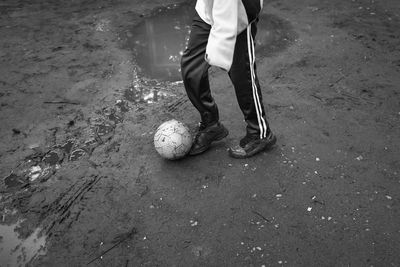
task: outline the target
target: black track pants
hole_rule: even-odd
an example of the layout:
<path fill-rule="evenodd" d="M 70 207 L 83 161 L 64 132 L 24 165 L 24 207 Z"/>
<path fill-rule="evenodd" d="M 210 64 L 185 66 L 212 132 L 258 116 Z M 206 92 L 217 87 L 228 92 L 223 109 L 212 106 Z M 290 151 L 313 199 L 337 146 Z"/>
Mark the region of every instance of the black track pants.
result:
<path fill-rule="evenodd" d="M 247 126 L 247 134 L 257 135 L 264 139 L 269 134 L 269 127 L 265 116 L 265 112 L 259 83 L 256 72 L 254 44 L 253 40 L 257 31 L 256 27 L 257 21 L 255 21 L 245 30 L 237 36 L 232 66 L 228 74 L 233 84 L 239 105 L 243 113 Z M 217 106 L 211 94 L 208 75 L 208 70 L 210 66 L 205 60 L 206 47 L 211 27 L 200 18 L 196 12 L 193 20 L 191 30 L 188 46 L 183 55 L 181 61 L 181 68 L 184 85 L 188 96 L 192 103 L 199 112 L 203 123 L 207 124 L 211 124 L 219 120 L 219 115 Z"/>

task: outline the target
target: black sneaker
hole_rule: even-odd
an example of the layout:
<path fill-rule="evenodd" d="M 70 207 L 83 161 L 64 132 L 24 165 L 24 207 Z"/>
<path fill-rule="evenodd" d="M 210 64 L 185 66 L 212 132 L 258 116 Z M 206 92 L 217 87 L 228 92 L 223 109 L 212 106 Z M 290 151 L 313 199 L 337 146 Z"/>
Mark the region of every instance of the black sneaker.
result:
<path fill-rule="evenodd" d="M 230 148 L 229 151 L 229 155 L 234 158 L 246 158 L 250 157 L 271 147 L 275 144 L 277 140 L 275 136 L 271 131 L 270 134 L 265 138 L 261 139 L 257 136 L 250 136 L 246 135 L 245 137 L 241 139 L 239 145 Z"/>
<path fill-rule="evenodd" d="M 221 140 L 226 137 L 229 133 L 227 129 L 219 122 L 216 123 L 212 125 L 206 126 L 204 124 L 200 123 L 199 129 L 189 153 L 189 155 L 197 155 L 202 153 L 209 149 L 212 143 L 212 142 Z"/>

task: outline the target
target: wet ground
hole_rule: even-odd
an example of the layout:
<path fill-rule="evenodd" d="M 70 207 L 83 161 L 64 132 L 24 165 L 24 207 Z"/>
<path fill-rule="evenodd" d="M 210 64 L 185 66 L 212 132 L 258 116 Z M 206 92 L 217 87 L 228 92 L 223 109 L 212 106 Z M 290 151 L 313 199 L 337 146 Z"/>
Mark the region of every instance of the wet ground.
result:
<path fill-rule="evenodd" d="M 187 40 L 193 4 L 180 1 L 49 1 L 4 0 L 0 5 L 0 188 L 0 266 L 30 265 L 35 266 L 298 266 L 400 266 L 400 233 L 399 196 L 400 188 L 400 7 L 396 0 L 267 1 L 260 21 L 257 39 L 257 68 L 270 124 L 278 138 L 278 144 L 271 150 L 248 160 L 232 160 L 225 149 L 244 134 L 244 124 L 227 74 L 213 67 L 210 72 L 213 91 L 221 113 L 221 119 L 230 131 L 229 137 L 202 155 L 169 162 L 160 158 L 153 147 L 154 130 L 164 121 L 174 118 L 184 122 L 193 130 L 199 119 L 185 95 L 179 72 L 179 59 Z"/>

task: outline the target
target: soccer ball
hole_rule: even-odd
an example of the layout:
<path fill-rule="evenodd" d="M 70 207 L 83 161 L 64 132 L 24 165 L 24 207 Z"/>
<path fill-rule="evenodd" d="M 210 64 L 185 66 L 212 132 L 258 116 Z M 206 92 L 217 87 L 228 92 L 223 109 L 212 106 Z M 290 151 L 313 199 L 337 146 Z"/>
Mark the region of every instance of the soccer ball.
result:
<path fill-rule="evenodd" d="M 189 151 L 192 145 L 192 137 L 190 133 L 188 128 L 183 123 L 173 119 L 165 122 L 160 125 L 156 131 L 154 137 L 154 145 L 157 152 L 164 158 L 172 160 L 181 158 L 185 156 Z"/>

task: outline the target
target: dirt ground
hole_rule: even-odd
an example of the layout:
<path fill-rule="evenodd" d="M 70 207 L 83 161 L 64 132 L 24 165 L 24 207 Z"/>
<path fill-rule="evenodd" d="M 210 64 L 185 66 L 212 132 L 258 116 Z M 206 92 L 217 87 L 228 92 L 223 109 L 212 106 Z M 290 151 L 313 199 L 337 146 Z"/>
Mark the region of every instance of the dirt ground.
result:
<path fill-rule="evenodd" d="M 161 7 L 175 7 L 183 1 L 95 0 L 3 0 L 0 4 L 0 237 L 0 266 L 13 266 L 208 266 L 400 266 L 400 6 L 397 0 L 283 0 L 266 2 L 263 15 L 271 29 L 260 33 L 259 38 L 266 46 L 258 51 L 257 68 L 270 124 L 278 139 L 277 145 L 271 150 L 246 160 L 235 160 L 228 157 L 227 148 L 244 134 L 244 123 L 229 79 L 223 71 L 210 69 L 211 82 L 215 98 L 220 107 L 221 119 L 230 131 L 229 137 L 202 155 L 169 162 L 158 156 L 153 146 L 153 132 L 165 120 L 175 118 L 194 128 L 200 118 L 186 98 L 182 83 L 160 81 L 144 77 L 133 56 L 135 52 L 129 40 L 135 38 L 134 29 Z"/>

